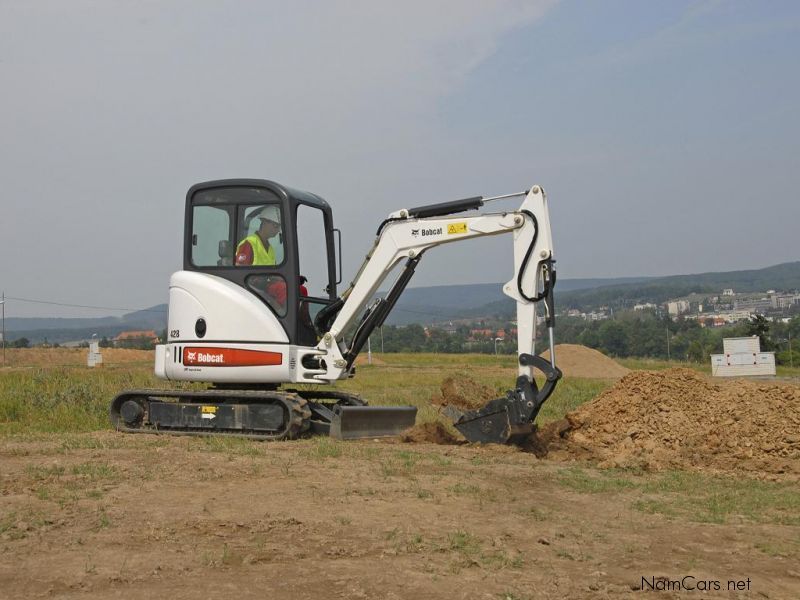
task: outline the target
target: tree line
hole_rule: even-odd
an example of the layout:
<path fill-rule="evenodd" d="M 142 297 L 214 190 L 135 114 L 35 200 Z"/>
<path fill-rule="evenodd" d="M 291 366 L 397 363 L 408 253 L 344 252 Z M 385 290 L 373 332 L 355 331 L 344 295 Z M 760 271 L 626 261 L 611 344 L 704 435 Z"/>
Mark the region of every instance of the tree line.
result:
<path fill-rule="evenodd" d="M 702 327 L 696 320 L 680 318 L 674 321 L 666 316 L 660 317 L 649 311 L 631 311 L 618 313 L 614 319 L 589 322 L 576 318 L 565 318 L 560 320 L 558 331 L 559 341 L 583 344 L 615 357 L 642 357 L 685 360 L 700 363 L 710 361 L 710 354 L 723 353 L 723 338 L 757 335 L 760 339 L 761 351 L 775 351 L 778 364 L 800 363 L 800 316 L 796 316 L 788 323 L 769 321 L 761 315 L 754 315 L 750 320 L 720 327 Z M 789 351 L 790 340 L 794 355 L 790 358 Z"/>
<path fill-rule="evenodd" d="M 800 364 L 800 316 L 796 316 L 788 323 L 772 322 L 757 314 L 751 320 L 714 328 L 703 327 L 695 320 L 679 318 L 675 321 L 650 311 L 625 311 L 615 314 L 614 318 L 596 321 L 567 317 L 559 318 L 556 329 L 557 342 L 581 344 L 615 357 L 635 357 L 680 360 L 702 363 L 710 361 L 710 355 L 723 352 L 723 338 L 759 335 L 762 352 L 775 351 L 777 364 Z M 424 328 L 420 325 L 413 324 L 405 326 L 386 326 L 374 332 L 370 339 L 372 351 L 396 352 L 491 353 L 514 354 L 517 349 L 516 340 L 511 338 L 497 343 L 493 338 L 471 339 L 470 327 L 462 326 L 452 333 L 436 327 Z M 547 343 L 545 327 L 538 327 L 540 346 Z M 794 354 L 790 357 L 789 342 Z"/>

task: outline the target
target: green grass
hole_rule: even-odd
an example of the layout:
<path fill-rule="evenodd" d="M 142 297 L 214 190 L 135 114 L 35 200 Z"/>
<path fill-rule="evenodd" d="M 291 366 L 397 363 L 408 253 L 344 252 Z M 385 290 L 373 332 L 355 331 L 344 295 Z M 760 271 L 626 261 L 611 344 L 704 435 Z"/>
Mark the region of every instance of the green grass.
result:
<path fill-rule="evenodd" d="M 108 410 L 111 400 L 122 390 L 135 388 L 170 387 L 169 383 L 156 379 L 148 364 L 116 369 L 89 369 L 59 367 L 9 371 L 0 374 L 0 434 L 79 433 L 109 429 Z M 444 378 L 464 373 L 493 390 L 495 397 L 501 397 L 514 385 L 516 374 L 515 357 L 472 354 L 447 355 L 443 354 L 385 354 L 377 356 L 385 364 L 360 368 L 356 378 L 336 383 L 336 388 L 359 393 L 373 405 L 411 405 L 419 407 L 417 423 L 433 422 L 441 419 L 438 410 L 430 404 L 431 397 L 439 393 Z M 608 386 L 609 382 L 581 379 L 568 379 L 561 382 L 553 395 L 544 406 L 540 418 L 542 422 L 556 419 L 593 397 Z M 254 453 L 248 443 L 230 442 L 210 442 L 201 449 L 212 451 L 237 451 L 241 453 Z M 95 446 L 100 449 L 116 442 L 92 440 L 73 436 L 63 441 L 63 450 Z M 336 452 L 334 447 L 318 448 L 314 452 Z"/>
<path fill-rule="evenodd" d="M 795 540 L 786 542 L 777 542 L 773 540 L 764 541 L 755 543 L 754 548 L 771 557 L 794 558 L 800 555 L 800 537 Z"/>
<path fill-rule="evenodd" d="M 189 450 L 193 451 L 222 453 L 232 456 L 261 456 L 264 452 L 263 445 L 258 442 L 243 437 L 235 436 L 223 436 L 211 436 L 194 438 L 187 440 Z"/>
<path fill-rule="evenodd" d="M 155 378 L 149 364 L 136 364 L 124 367 L 98 369 L 59 367 L 4 371 L 0 375 L 0 434 L 61 433 L 79 433 L 109 429 L 108 408 L 114 396 L 124 389 L 147 387 L 170 387 L 175 385 Z M 411 405 L 419 407 L 417 423 L 441 421 L 438 410 L 430 404 L 431 396 L 438 395 L 444 378 L 465 373 L 494 392 L 494 397 L 501 397 L 514 385 L 517 373 L 514 355 L 399 353 L 374 355 L 376 364 L 358 367 L 356 378 L 335 383 L 336 388 L 359 393 L 373 405 Z M 566 378 L 559 383 L 553 395 L 543 407 L 539 420 L 543 423 L 557 419 L 594 397 L 612 384 L 608 381 L 572 378 Z M 680 366 L 708 373 L 709 365 L 644 359 L 620 359 L 620 363 L 632 369 L 663 369 Z M 800 366 L 792 368 L 780 366 L 777 371 L 780 376 L 800 377 Z M 107 443 L 81 440 L 75 444 Z"/>
<path fill-rule="evenodd" d="M 800 522 L 800 490 L 796 484 L 767 482 L 744 478 L 731 478 L 710 476 L 698 473 L 676 471 L 664 474 L 643 485 L 641 489 L 647 495 L 656 494 L 664 497 L 648 497 L 643 500 L 647 504 L 636 504 L 635 508 L 646 512 L 666 514 L 668 510 L 691 521 L 723 524 L 735 517 L 752 522 L 799 526 Z"/>
<path fill-rule="evenodd" d="M 72 474 L 83 478 L 90 481 L 111 480 L 117 480 L 120 476 L 118 469 L 114 466 L 106 463 L 96 463 L 88 462 L 73 466 L 71 470 Z"/>
<path fill-rule="evenodd" d="M 601 477 L 596 474 L 590 474 L 581 468 L 575 467 L 560 470 L 556 481 L 563 486 L 581 493 L 594 493 L 617 492 L 628 489 L 632 489 L 636 487 L 636 483 L 629 478 L 604 474 Z"/>
<path fill-rule="evenodd" d="M 674 360 L 668 361 L 659 359 L 639 358 L 623 358 L 614 360 L 628 368 L 634 370 L 663 370 L 671 368 L 686 368 L 694 370 L 707 375 L 711 375 L 711 370 L 709 362 L 698 363 Z M 776 376 L 788 378 L 800 378 L 800 364 L 793 367 L 787 365 L 776 365 Z"/>
<path fill-rule="evenodd" d="M 141 366 L 125 370 L 80 369 L 60 368 L 24 370 L 4 372 L 0 378 L 0 433 L 53 432 L 86 432 L 109 428 L 108 411 L 110 403 L 114 396 L 124 389 L 161 386 L 149 369 Z"/>
<path fill-rule="evenodd" d="M 342 442 L 329 437 L 320 436 L 311 439 L 303 449 L 302 454 L 306 457 L 317 460 L 322 460 L 328 458 L 337 458 L 341 456 L 344 450 Z"/>
<path fill-rule="evenodd" d="M 673 368 L 687 368 L 711 375 L 710 363 L 697 363 L 674 360 L 669 361 L 660 359 L 640 358 L 619 358 L 615 361 L 632 370 L 663 370 Z"/>
<path fill-rule="evenodd" d="M 673 471 L 655 475 L 634 473 L 622 470 L 588 470 L 577 467 L 560 470 L 555 480 L 558 484 L 582 494 L 608 493 L 629 495 L 633 508 L 645 513 L 694 522 L 722 524 L 736 519 L 756 523 L 765 523 L 796 526 L 800 525 L 800 489 L 796 483 L 777 483 L 745 478 L 731 478 L 684 471 Z"/>
<path fill-rule="evenodd" d="M 776 366 L 776 375 L 779 377 L 785 377 L 800 378 L 800 366 L 796 360 L 794 368 L 788 365 L 780 365 Z"/>

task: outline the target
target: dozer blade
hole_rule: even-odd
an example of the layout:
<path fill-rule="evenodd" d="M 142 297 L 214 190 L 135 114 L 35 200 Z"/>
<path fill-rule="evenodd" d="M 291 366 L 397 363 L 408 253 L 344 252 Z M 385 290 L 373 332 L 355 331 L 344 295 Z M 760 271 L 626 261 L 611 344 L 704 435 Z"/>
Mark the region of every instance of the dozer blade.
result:
<path fill-rule="evenodd" d="M 333 408 L 334 415 L 331 421 L 330 430 L 330 436 L 342 440 L 351 439 L 385 437 L 396 436 L 415 424 L 417 408 L 412 406 L 343 406 L 339 405 Z"/>

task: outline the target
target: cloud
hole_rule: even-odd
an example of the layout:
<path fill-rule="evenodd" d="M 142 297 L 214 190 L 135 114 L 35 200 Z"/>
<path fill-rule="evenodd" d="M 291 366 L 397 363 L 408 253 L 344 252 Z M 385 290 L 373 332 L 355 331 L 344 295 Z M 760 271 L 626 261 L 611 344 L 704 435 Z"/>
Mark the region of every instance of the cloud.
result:
<path fill-rule="evenodd" d="M 193 182 L 221 177 L 268 177 L 334 198 L 338 224 L 354 232 L 346 264 L 355 265 L 377 221 L 420 189 L 415 179 L 429 181 L 441 176 L 437 163 L 455 150 L 437 115 L 442 105 L 497 48 L 506 34 L 539 21 L 554 4 L 552 0 L 529 2 L 513 0 L 382 3 L 372 2 L 223 2 L 200 0 L 125 2 L 75 1 L 4 2 L 0 7 L 0 77 L 5 85 L 0 101 L 0 169 L 4 190 L 4 217 L 0 226 L 3 284 L 17 295 L 92 304 L 147 305 L 164 300 L 168 273 L 179 267 L 184 192 Z M 58 214 L 57 245 L 28 243 L 31 236 L 51 229 L 53 214 Z M 10 248 L 26 248 L 25 265 L 11 259 Z M 444 181 L 426 192 L 435 195 L 444 190 Z M 30 278 L 30 272 L 50 273 L 47 278 Z"/>
<path fill-rule="evenodd" d="M 727 14 L 731 4 L 723 0 L 708 0 L 691 4 L 672 22 L 662 24 L 660 28 L 648 32 L 633 40 L 626 40 L 582 60 L 586 65 L 596 68 L 624 69 L 662 60 L 695 54 L 710 46 L 725 44 L 735 45 L 750 39 L 785 31 L 800 31 L 800 21 L 796 18 L 765 18 L 760 16 L 752 21 Z"/>

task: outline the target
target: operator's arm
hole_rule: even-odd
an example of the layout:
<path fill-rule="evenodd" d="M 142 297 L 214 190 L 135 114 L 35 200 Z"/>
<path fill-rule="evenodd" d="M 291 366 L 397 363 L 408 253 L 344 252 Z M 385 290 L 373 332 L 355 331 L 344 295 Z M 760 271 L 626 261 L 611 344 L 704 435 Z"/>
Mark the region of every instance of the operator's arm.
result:
<path fill-rule="evenodd" d="M 235 266 L 247 266 L 253 264 L 254 254 L 252 246 L 249 241 L 244 241 L 238 246 L 235 261 Z"/>

